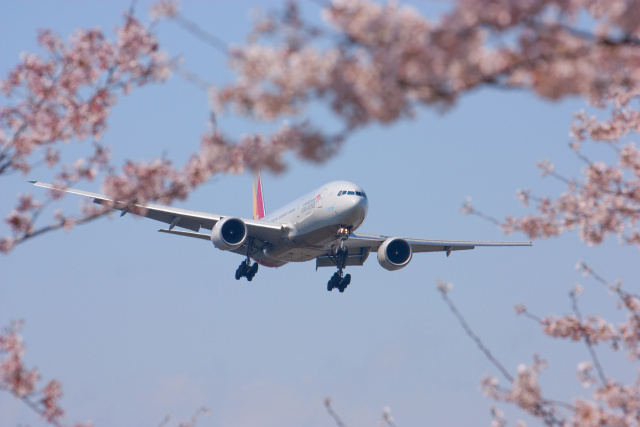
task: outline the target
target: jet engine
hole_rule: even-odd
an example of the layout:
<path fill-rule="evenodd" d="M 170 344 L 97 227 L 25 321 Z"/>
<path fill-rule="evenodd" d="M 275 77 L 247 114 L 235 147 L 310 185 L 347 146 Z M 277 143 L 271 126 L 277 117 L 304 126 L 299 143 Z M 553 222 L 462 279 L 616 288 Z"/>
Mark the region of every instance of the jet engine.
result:
<path fill-rule="evenodd" d="M 211 240 L 216 248 L 223 250 L 233 250 L 238 248 L 245 242 L 248 232 L 246 224 L 239 218 L 226 217 L 216 223 L 211 232 Z"/>
<path fill-rule="evenodd" d="M 411 261 L 412 255 L 412 249 L 410 244 L 406 240 L 399 238 L 387 238 L 378 249 L 377 256 L 380 265 L 387 270 L 394 271 L 403 268 Z"/>

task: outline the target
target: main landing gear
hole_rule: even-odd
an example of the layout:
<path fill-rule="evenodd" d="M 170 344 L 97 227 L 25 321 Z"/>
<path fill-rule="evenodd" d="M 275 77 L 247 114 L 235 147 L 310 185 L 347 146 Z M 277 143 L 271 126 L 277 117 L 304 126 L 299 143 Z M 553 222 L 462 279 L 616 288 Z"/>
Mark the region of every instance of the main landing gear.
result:
<path fill-rule="evenodd" d="M 250 257 L 252 250 L 252 241 L 250 241 L 247 246 L 247 256 L 246 260 L 242 262 L 236 271 L 235 276 L 236 280 L 240 280 L 240 278 L 245 277 L 247 278 L 247 281 L 252 281 L 258 270 L 259 264 L 256 262 L 252 264 L 251 257 Z"/>
<path fill-rule="evenodd" d="M 236 280 L 240 280 L 241 277 L 246 277 L 248 281 L 252 281 L 252 280 L 257 272 L 259 264 L 256 262 L 252 265 L 250 259 L 246 259 L 248 260 L 243 261 L 240 265 L 236 271 L 235 276 Z"/>
<path fill-rule="evenodd" d="M 341 293 L 347 288 L 351 281 L 351 274 L 346 274 L 343 278 L 343 274 L 342 270 L 340 270 L 334 274 L 329 281 L 327 287 L 327 291 L 331 291 L 336 287 Z"/>
<path fill-rule="evenodd" d="M 344 247 L 344 243 L 347 239 L 350 233 L 350 230 L 346 228 L 341 228 L 339 232 L 341 236 L 341 246 L 336 251 L 332 258 L 338 269 L 338 271 L 332 276 L 327 285 L 327 290 L 332 291 L 335 287 L 342 293 L 347 288 L 351 281 L 351 275 L 347 274 L 343 276 L 343 270 L 346 266 L 348 255 L 348 248 Z"/>

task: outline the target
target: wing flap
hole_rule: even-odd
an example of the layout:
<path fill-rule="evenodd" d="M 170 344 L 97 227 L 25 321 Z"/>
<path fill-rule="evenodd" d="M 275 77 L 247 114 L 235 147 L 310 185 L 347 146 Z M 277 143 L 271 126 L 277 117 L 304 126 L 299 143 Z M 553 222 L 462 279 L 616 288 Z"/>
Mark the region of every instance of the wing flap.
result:
<path fill-rule="evenodd" d="M 176 230 L 160 229 L 159 232 L 177 235 L 181 236 L 188 237 L 196 238 L 204 240 L 210 240 L 210 235 L 208 234 Z"/>
<path fill-rule="evenodd" d="M 357 253 L 353 252 L 349 252 L 346 262 L 345 266 L 362 266 L 367 259 L 370 253 L 370 248 L 366 247 L 361 247 Z M 335 258 L 325 255 L 316 258 L 316 270 L 320 267 L 336 267 L 336 263 L 333 259 Z"/>

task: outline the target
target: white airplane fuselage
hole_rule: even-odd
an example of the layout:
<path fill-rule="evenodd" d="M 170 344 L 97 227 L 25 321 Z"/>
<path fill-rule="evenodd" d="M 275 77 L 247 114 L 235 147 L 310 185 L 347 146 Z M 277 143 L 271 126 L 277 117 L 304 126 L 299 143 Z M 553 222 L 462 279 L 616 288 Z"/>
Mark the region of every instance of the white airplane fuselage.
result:
<path fill-rule="evenodd" d="M 340 229 L 347 229 L 354 232 L 363 222 L 368 210 L 368 201 L 366 195 L 358 185 L 347 181 L 334 181 L 323 186 L 276 210 L 263 218 L 265 220 L 284 224 L 289 231 L 279 244 L 266 246 L 263 251 L 264 257 L 259 260 L 261 264 L 269 266 L 280 266 L 290 262 L 300 262 L 312 260 L 326 253 L 331 246 L 340 244 Z"/>

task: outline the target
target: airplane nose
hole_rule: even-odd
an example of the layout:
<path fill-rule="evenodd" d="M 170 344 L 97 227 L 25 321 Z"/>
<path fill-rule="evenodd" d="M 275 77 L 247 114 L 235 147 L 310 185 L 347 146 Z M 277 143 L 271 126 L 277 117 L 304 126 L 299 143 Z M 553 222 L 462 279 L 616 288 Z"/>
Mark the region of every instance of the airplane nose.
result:
<path fill-rule="evenodd" d="M 366 217 L 368 209 L 368 201 L 364 197 L 358 196 L 348 196 L 343 199 L 344 209 L 341 222 L 345 225 L 349 225 L 355 228 L 359 227 Z"/>
<path fill-rule="evenodd" d="M 362 197 L 360 198 L 359 198 L 356 204 L 356 206 L 360 211 L 360 213 L 362 217 L 362 221 L 363 221 L 367 214 L 368 210 L 368 201 L 366 198 Z"/>

